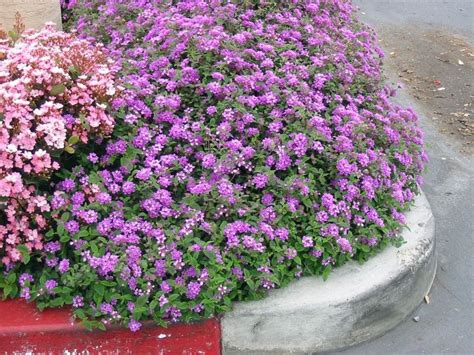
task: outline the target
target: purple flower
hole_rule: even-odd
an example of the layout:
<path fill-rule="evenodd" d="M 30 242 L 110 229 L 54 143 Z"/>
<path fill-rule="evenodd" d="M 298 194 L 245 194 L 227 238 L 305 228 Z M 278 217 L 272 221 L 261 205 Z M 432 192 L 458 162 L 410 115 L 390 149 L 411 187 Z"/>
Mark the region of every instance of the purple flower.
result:
<path fill-rule="evenodd" d="M 133 319 L 132 318 L 129 322 L 128 326 L 129 328 L 132 332 L 136 332 L 141 328 L 142 324 L 139 322 Z"/>
<path fill-rule="evenodd" d="M 286 254 L 286 256 L 289 260 L 294 259 L 297 255 L 297 251 L 293 248 L 288 248 L 285 254 Z"/>
<path fill-rule="evenodd" d="M 142 168 L 144 169 L 139 170 L 136 175 L 137 179 L 141 180 L 146 181 L 150 178 L 151 174 L 151 169 L 147 168 Z"/>
<path fill-rule="evenodd" d="M 353 164 L 350 164 L 347 159 L 342 159 L 337 162 L 337 168 L 340 174 L 344 176 L 349 175 L 357 171 L 357 167 Z"/>
<path fill-rule="evenodd" d="M 196 282 L 190 282 L 187 287 L 187 291 L 186 294 L 187 298 L 191 299 L 195 299 L 199 294 L 201 290 L 201 286 L 200 283 Z"/>
<path fill-rule="evenodd" d="M 314 243 L 312 238 L 309 236 L 304 236 L 302 239 L 302 243 L 304 247 L 308 248 L 312 247 Z"/>
<path fill-rule="evenodd" d="M 253 184 L 254 184 L 256 188 L 262 189 L 263 188 L 267 185 L 268 181 L 268 176 L 264 174 L 257 174 L 253 179 Z"/>
<path fill-rule="evenodd" d="M 327 213 L 324 211 L 320 211 L 316 214 L 316 218 L 318 222 L 323 223 L 327 221 L 329 217 Z"/>
<path fill-rule="evenodd" d="M 73 203 L 73 204 L 78 205 L 82 205 L 85 201 L 85 197 L 84 193 L 81 192 L 77 192 L 73 194 L 71 199 Z"/>
<path fill-rule="evenodd" d="M 263 205 L 268 206 L 272 204 L 274 200 L 273 195 L 269 193 L 265 193 L 262 197 L 262 204 L 265 204 Z"/>
<path fill-rule="evenodd" d="M 64 191 L 67 192 L 72 191 L 75 187 L 75 182 L 71 179 L 68 178 L 68 179 L 63 180 L 59 185 L 59 189 Z"/>
<path fill-rule="evenodd" d="M 51 258 L 47 258 L 45 261 L 45 263 L 48 267 L 53 268 L 58 265 L 58 263 L 59 259 L 57 257 L 53 257 Z"/>
<path fill-rule="evenodd" d="M 362 167 L 364 167 L 368 166 L 370 161 L 368 155 L 364 153 L 361 153 L 357 154 L 357 159 L 359 163 Z"/>
<path fill-rule="evenodd" d="M 95 164 L 96 163 L 99 161 L 99 158 L 96 153 L 90 153 L 88 156 L 88 160 L 93 163 Z"/>
<path fill-rule="evenodd" d="M 172 306 L 168 308 L 165 313 L 166 318 L 169 319 L 172 323 L 176 322 L 181 318 L 182 314 L 180 310 L 173 306 Z"/>
<path fill-rule="evenodd" d="M 168 282 L 164 281 L 163 281 L 160 286 L 161 289 L 164 293 L 168 293 L 172 291 L 172 287 L 170 286 Z"/>
<path fill-rule="evenodd" d="M 122 190 L 125 195 L 130 195 L 134 192 L 135 192 L 136 185 L 132 182 L 128 181 L 124 183 L 122 187 Z"/>
<path fill-rule="evenodd" d="M 51 207 L 54 209 L 58 209 L 65 205 L 66 202 L 63 197 L 59 195 L 55 195 L 52 200 L 51 203 Z"/>
<path fill-rule="evenodd" d="M 63 118 L 67 127 L 70 128 L 74 125 L 75 121 L 75 117 L 69 114 L 65 114 L 64 116 L 63 114 Z"/>
<path fill-rule="evenodd" d="M 72 220 L 65 223 L 65 229 L 72 235 L 76 234 L 79 230 L 80 228 L 79 223 L 73 220 Z"/>
<path fill-rule="evenodd" d="M 92 210 L 84 210 L 86 211 L 81 211 L 80 215 L 84 222 L 88 224 L 92 224 L 97 222 L 98 220 L 98 214 L 96 211 Z"/>
<path fill-rule="evenodd" d="M 337 243 L 340 247 L 343 252 L 348 253 L 352 253 L 352 247 L 349 241 L 345 238 L 339 238 L 337 241 Z"/>
<path fill-rule="evenodd" d="M 214 106 L 209 106 L 206 110 L 207 114 L 212 115 L 214 115 L 217 111 L 216 107 Z"/>
<path fill-rule="evenodd" d="M 96 195 L 96 197 L 97 201 L 101 204 L 104 205 L 109 204 L 112 200 L 111 195 L 106 192 L 101 192 Z"/>
<path fill-rule="evenodd" d="M 159 299 L 160 308 L 161 307 L 163 307 L 166 303 L 167 305 L 168 301 L 167 297 L 166 297 L 163 295 L 161 295 Z"/>
<path fill-rule="evenodd" d="M 226 181 L 224 181 L 219 184 L 217 189 L 220 194 L 225 197 L 228 197 L 233 195 L 233 185 L 230 183 Z"/>
<path fill-rule="evenodd" d="M 24 287 L 27 281 L 28 282 L 33 282 L 34 280 L 33 276 L 31 274 L 27 273 L 24 273 L 20 275 L 19 279 L 19 283 L 21 287 Z"/>
<path fill-rule="evenodd" d="M 59 262 L 59 266 L 58 268 L 60 273 L 62 274 L 68 271 L 70 266 L 69 260 L 68 259 L 64 259 Z"/>
<path fill-rule="evenodd" d="M 114 310 L 112 305 L 109 303 L 102 303 L 100 307 L 100 311 L 105 314 L 112 314 Z"/>
<path fill-rule="evenodd" d="M 283 153 L 279 153 L 279 157 L 276 164 L 276 169 L 279 170 L 285 170 L 289 168 L 292 163 L 292 161 L 289 155 L 285 153 L 281 152 Z"/>
<path fill-rule="evenodd" d="M 87 251 L 83 253 L 83 256 L 88 262 L 91 267 L 97 270 L 98 274 L 104 276 L 110 273 L 114 272 L 119 260 L 118 256 L 107 253 L 101 257 L 94 257 L 89 255 L 91 254 Z"/>
<path fill-rule="evenodd" d="M 212 169 L 216 163 L 217 159 L 216 158 L 213 154 L 207 154 L 203 157 L 202 161 L 202 165 L 203 167 L 208 169 Z"/>
<path fill-rule="evenodd" d="M 275 234 L 280 240 L 284 241 L 288 240 L 289 234 L 289 233 L 288 229 L 284 228 L 280 228 L 276 230 L 275 229 Z"/>
<path fill-rule="evenodd" d="M 74 296 L 73 299 L 73 307 L 76 308 L 80 308 L 84 306 L 84 300 L 82 296 Z"/>
<path fill-rule="evenodd" d="M 211 190 L 212 186 L 208 183 L 204 182 L 205 183 L 200 183 L 190 188 L 190 192 L 193 194 L 198 195 L 206 194 Z"/>
<path fill-rule="evenodd" d="M 44 245 L 44 250 L 51 253 L 54 253 L 60 250 L 61 247 L 59 242 L 57 241 L 53 242 L 49 242 Z"/>
<path fill-rule="evenodd" d="M 45 288 L 50 291 L 56 287 L 57 287 L 58 284 L 56 280 L 54 280 L 50 279 L 45 282 Z"/>
<path fill-rule="evenodd" d="M 23 298 L 28 301 L 29 300 L 31 299 L 30 290 L 30 288 L 26 287 L 24 288 L 22 288 L 20 292 L 20 297 Z"/>
<path fill-rule="evenodd" d="M 136 246 L 129 246 L 126 251 L 127 257 L 127 261 L 129 264 L 136 264 L 139 260 L 142 254 L 140 248 Z"/>
<path fill-rule="evenodd" d="M 268 207 L 261 210 L 260 215 L 263 220 L 267 222 L 272 222 L 276 217 L 276 213 L 272 207 Z"/>

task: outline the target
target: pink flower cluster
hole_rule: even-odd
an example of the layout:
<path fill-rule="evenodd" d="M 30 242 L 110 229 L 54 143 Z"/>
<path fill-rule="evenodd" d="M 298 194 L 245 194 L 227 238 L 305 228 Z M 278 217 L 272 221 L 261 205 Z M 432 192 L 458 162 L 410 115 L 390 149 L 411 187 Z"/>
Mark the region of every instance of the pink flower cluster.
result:
<path fill-rule="evenodd" d="M 27 31 L 17 40 L 0 38 L 0 224 L 0 264 L 8 265 L 21 259 L 17 246 L 23 243 L 29 250 L 42 248 L 42 231 L 47 225 L 44 213 L 51 209 L 46 199 L 39 189 L 31 184 L 49 180 L 53 172 L 60 169 L 62 157 L 74 152 L 74 146 L 79 143 L 85 144 L 93 137 L 107 136 L 113 131 L 114 118 L 107 113 L 107 107 L 116 94 L 115 75 L 111 61 L 104 55 L 100 46 L 78 39 L 72 34 L 56 31 L 53 26 L 48 24 L 40 31 Z"/>

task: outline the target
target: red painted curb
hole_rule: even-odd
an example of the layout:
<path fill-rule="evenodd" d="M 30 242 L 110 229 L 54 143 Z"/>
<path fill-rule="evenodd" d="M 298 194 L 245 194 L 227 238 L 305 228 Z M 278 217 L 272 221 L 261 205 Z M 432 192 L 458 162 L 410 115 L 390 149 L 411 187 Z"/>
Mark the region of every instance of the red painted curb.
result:
<path fill-rule="evenodd" d="M 196 354 L 217 355 L 221 354 L 221 336 L 219 320 L 211 319 L 199 323 L 189 324 L 176 324 L 166 328 L 144 324 L 140 331 L 133 333 L 127 329 L 115 328 L 104 331 L 88 331 L 72 321 L 69 309 L 50 309 L 40 312 L 34 304 L 30 304 L 20 300 L 9 300 L 0 302 L 0 353 L 37 353 L 57 354 L 87 352 L 91 354 L 181 354 L 192 355 Z"/>

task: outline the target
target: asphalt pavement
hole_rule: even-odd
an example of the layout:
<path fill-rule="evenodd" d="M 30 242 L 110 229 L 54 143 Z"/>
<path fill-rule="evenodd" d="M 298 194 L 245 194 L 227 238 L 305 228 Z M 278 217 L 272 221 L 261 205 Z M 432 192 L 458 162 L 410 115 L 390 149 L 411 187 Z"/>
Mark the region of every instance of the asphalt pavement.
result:
<path fill-rule="evenodd" d="M 423 302 L 414 314 L 383 336 L 369 342 L 338 352 L 344 354 L 406 354 L 410 353 L 445 354 L 474 354 L 473 300 L 474 290 L 473 270 L 474 248 L 474 156 L 462 148 L 466 141 L 458 133 L 447 131 L 439 121 L 448 120 L 449 111 L 453 110 L 458 94 L 452 94 L 444 104 L 448 113 L 437 112 L 434 99 L 415 99 L 417 88 L 412 80 L 406 78 L 395 100 L 403 105 L 413 107 L 419 115 L 426 135 L 425 139 L 430 160 L 428 164 L 423 188 L 431 205 L 435 217 L 438 260 L 437 274 L 429 295 L 429 303 Z M 382 41 L 382 46 L 387 54 L 385 61 L 388 80 L 395 84 L 402 79 L 400 68 L 389 53 L 395 53 L 394 48 L 404 45 L 407 38 L 413 42 L 430 31 L 452 37 L 451 44 L 461 39 L 463 46 L 451 49 L 452 53 L 470 56 L 474 53 L 473 45 L 474 35 L 474 1 L 394 0 L 353 0 L 360 8 L 359 18 L 374 27 Z M 446 90 L 463 93 L 465 124 L 472 125 L 474 118 L 472 114 L 474 77 L 472 75 L 472 62 L 462 62 L 464 74 L 456 77 L 445 78 L 449 85 Z M 441 75 L 448 69 L 446 61 L 427 62 L 433 55 L 433 45 L 421 43 L 408 51 L 399 48 L 398 58 L 413 63 L 415 76 L 417 66 L 430 65 L 432 70 Z M 401 41 L 402 36 L 393 33 L 404 34 L 405 42 Z M 432 92 L 436 92 L 440 87 L 433 86 Z"/>

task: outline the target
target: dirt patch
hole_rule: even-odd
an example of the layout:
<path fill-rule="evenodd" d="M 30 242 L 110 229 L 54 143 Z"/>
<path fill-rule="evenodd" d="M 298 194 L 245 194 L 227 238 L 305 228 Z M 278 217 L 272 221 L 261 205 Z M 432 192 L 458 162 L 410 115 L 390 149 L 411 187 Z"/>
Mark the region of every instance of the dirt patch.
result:
<path fill-rule="evenodd" d="M 399 80 L 410 92 L 426 110 L 432 120 L 436 122 L 440 132 L 455 138 L 462 144 L 461 151 L 467 154 L 474 154 L 474 47 L 463 38 L 440 29 L 436 30 L 421 29 L 415 26 L 395 27 L 386 26 L 379 33 L 380 41 L 387 55 L 386 64 L 397 73 Z"/>

